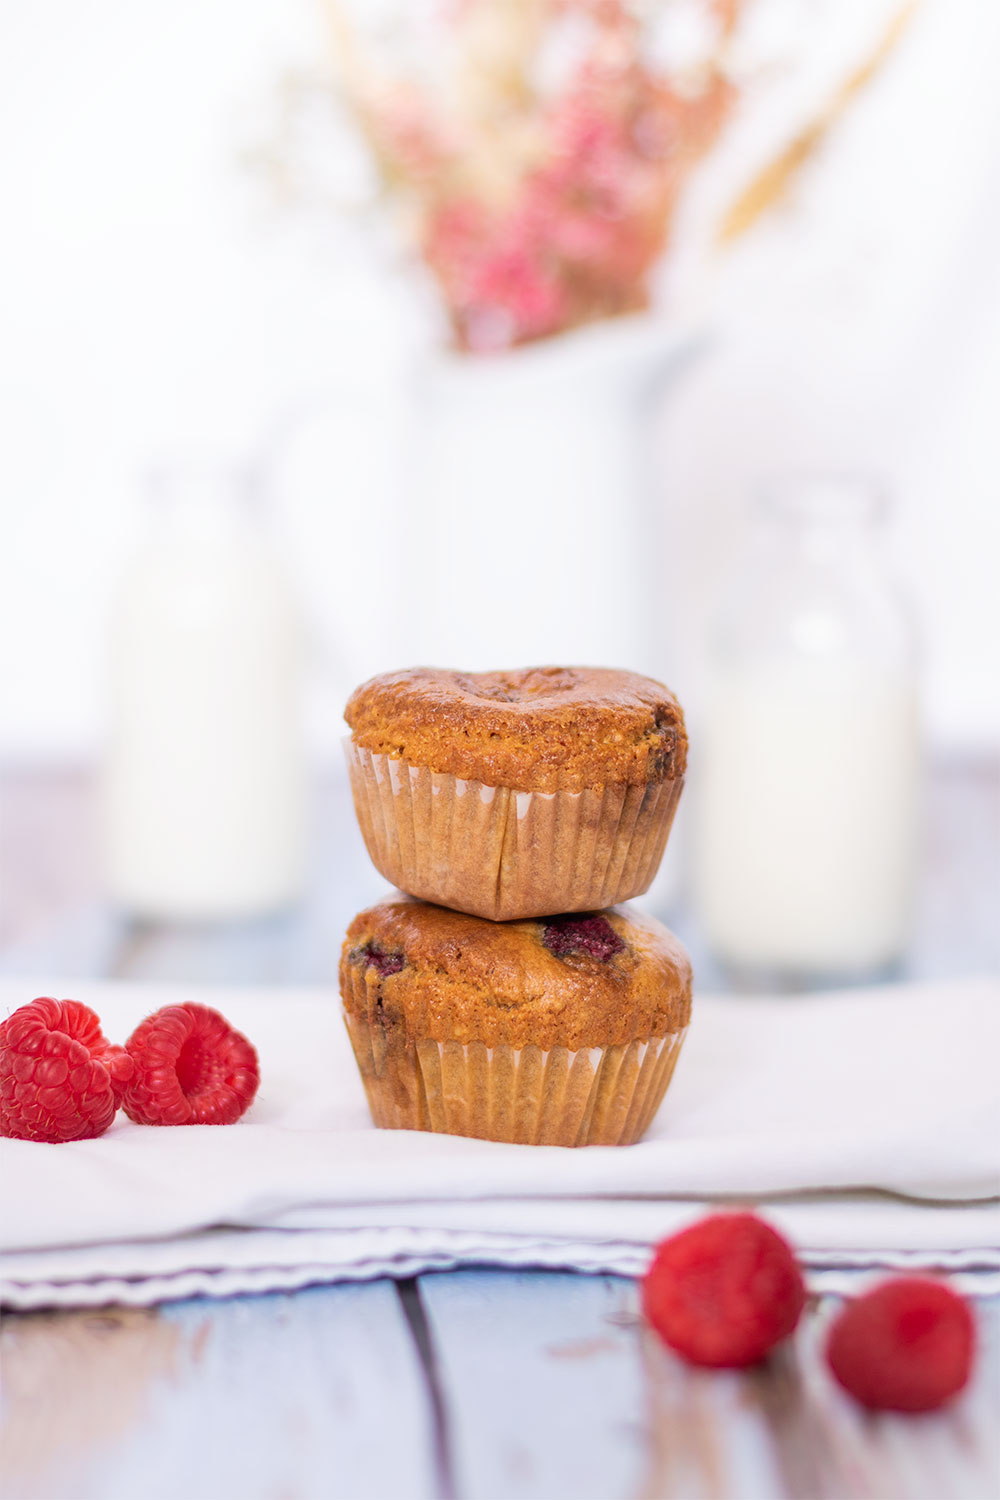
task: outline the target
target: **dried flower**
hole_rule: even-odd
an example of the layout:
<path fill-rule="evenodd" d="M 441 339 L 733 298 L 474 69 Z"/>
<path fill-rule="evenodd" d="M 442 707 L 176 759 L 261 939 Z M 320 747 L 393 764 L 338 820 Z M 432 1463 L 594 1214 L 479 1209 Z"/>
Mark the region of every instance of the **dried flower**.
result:
<path fill-rule="evenodd" d="M 650 272 L 664 247 L 677 195 L 695 161 L 714 138 L 728 111 L 733 93 L 717 60 L 707 59 L 698 77 L 683 87 L 647 59 L 647 24 L 628 0 L 451 0 L 441 20 L 452 63 L 443 80 L 384 75 L 362 51 L 356 34 L 335 0 L 329 0 L 342 83 L 387 184 L 405 197 L 416 222 L 419 249 L 443 296 L 459 348 L 478 351 L 506 348 L 647 304 Z M 716 17 L 720 42 L 733 26 L 741 0 L 703 0 Z M 542 77 L 561 47 L 562 62 L 553 80 Z"/>

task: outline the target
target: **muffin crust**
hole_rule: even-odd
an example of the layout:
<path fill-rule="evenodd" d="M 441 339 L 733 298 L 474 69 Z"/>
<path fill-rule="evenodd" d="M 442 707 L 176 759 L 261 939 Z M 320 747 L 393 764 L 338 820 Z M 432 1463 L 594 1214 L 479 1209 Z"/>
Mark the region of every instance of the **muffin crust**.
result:
<path fill-rule="evenodd" d="M 543 667 L 472 674 L 422 667 L 371 678 L 353 693 L 344 712 L 356 743 L 370 752 L 485 784 L 538 792 L 575 791 L 606 785 L 638 785 L 683 777 L 687 746 L 682 710 L 671 692 L 659 682 L 629 672 L 587 667 Z"/>
<path fill-rule="evenodd" d="M 426 1038 L 435 1042 L 483 1043 L 486 1047 L 599 1048 L 676 1033 L 687 1026 L 690 1015 L 691 968 L 678 940 L 662 925 L 630 908 L 613 908 L 600 913 L 498 924 L 399 895 L 359 914 L 349 926 L 340 963 L 340 986 L 346 1012 L 380 1031 L 390 1051 Z"/>

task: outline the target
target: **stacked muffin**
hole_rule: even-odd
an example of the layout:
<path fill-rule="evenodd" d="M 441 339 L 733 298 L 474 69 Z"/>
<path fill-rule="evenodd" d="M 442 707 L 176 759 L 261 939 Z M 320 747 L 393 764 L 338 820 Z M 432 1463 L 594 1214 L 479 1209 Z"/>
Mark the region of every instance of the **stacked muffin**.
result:
<path fill-rule="evenodd" d="M 379 871 L 406 893 L 359 914 L 348 929 L 339 972 L 346 1021 L 375 1124 L 541 1145 L 627 1144 L 640 1138 L 655 1114 L 671 1075 L 690 1015 L 690 965 L 678 940 L 653 919 L 615 905 L 647 890 L 659 866 L 683 781 L 687 743 L 680 706 L 663 685 L 623 671 L 552 667 L 477 674 L 418 669 L 375 677 L 352 694 L 345 715 L 353 733 L 347 748 L 355 808 L 369 854 Z"/>

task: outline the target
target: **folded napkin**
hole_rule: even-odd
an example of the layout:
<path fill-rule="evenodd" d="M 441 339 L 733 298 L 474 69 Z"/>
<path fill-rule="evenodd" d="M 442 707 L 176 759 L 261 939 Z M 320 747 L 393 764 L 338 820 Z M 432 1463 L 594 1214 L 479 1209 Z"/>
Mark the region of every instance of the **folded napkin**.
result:
<path fill-rule="evenodd" d="M 255 1042 L 263 1081 L 252 1111 L 235 1127 L 145 1128 L 119 1119 L 102 1139 L 57 1146 L 0 1141 L 3 1194 L 0 1297 L 11 1306 L 158 1300 L 198 1292 L 224 1294 L 486 1262 L 638 1273 L 657 1239 L 714 1202 L 760 1202 L 818 1272 L 859 1265 L 920 1265 L 1000 1272 L 1000 1106 L 995 1065 L 1000 1049 L 1000 984 L 985 980 L 780 998 L 696 997 L 693 1024 L 667 1097 L 648 1136 L 636 1147 L 570 1149 L 509 1146 L 440 1135 L 373 1130 L 334 991 L 193 989 L 130 984 L 61 983 L 59 990 L 95 1007 L 111 1040 L 122 1040 L 142 1016 L 162 1005 L 195 999 L 214 1005 Z M 31 985 L 0 985 L 0 1015 L 32 997 Z"/>

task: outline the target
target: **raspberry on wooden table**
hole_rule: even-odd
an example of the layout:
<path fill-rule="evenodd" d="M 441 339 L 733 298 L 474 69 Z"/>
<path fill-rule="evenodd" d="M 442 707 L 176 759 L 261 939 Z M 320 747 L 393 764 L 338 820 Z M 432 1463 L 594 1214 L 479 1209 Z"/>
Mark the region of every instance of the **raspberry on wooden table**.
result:
<path fill-rule="evenodd" d="M 965 1301 L 941 1282 L 915 1277 L 894 1279 L 847 1303 L 833 1324 L 827 1343 L 827 1360 L 838 1382 L 858 1401 L 869 1408 L 911 1412 L 932 1410 L 954 1397 L 967 1383 L 974 1358 L 975 1330 L 971 1313 Z"/>
<path fill-rule="evenodd" d="M 164 1007 L 141 1022 L 125 1045 L 136 1067 L 122 1101 L 127 1114 L 135 1123 L 153 1125 L 231 1124 L 241 1117 L 254 1099 L 259 1083 L 258 1056 L 252 1044 L 215 1010 L 194 1002 Z"/>
<path fill-rule="evenodd" d="M 41 997 L 21 1007 L 0 1024 L 0 1135 L 42 1142 L 57 1143 L 97 1137 L 110 1127 L 133 1066 L 123 1048 L 111 1045 L 102 1034 L 98 1015 L 80 1002 Z"/>
<path fill-rule="evenodd" d="M 666 1343 L 691 1363 L 714 1367 L 741 1367 L 759 1362 L 796 1327 L 805 1301 L 805 1286 L 792 1249 L 774 1229 L 750 1212 L 713 1214 L 660 1243 L 642 1284 L 642 1306 L 645 1316 Z"/>

